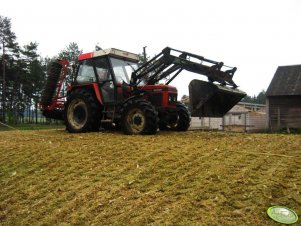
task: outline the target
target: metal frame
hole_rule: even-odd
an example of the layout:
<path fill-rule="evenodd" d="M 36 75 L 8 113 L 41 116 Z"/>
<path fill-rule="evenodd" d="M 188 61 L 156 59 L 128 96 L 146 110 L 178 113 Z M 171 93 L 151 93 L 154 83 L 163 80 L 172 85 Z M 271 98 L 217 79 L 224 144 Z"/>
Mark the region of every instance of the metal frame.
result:
<path fill-rule="evenodd" d="M 139 84 L 139 80 L 143 79 L 146 80 L 146 84 L 151 85 L 158 83 L 160 80 L 165 79 L 167 80 L 165 84 L 168 85 L 182 70 L 186 70 L 194 73 L 201 74 L 207 76 L 210 82 L 217 82 L 223 85 L 228 85 L 236 89 L 237 85 L 233 82 L 232 78 L 237 68 L 228 66 L 221 62 L 210 60 L 198 55 L 166 47 L 161 53 L 160 53 L 144 64 L 142 66 L 132 73 L 131 85 L 136 86 Z M 181 54 L 178 56 L 171 55 L 171 51 Z M 228 68 L 227 70 L 223 70 L 224 68 Z M 166 78 L 171 75 L 173 75 L 169 78 Z M 195 61 L 200 61 L 199 63 Z"/>
<path fill-rule="evenodd" d="M 60 95 L 63 85 L 64 82 L 67 75 L 68 71 L 69 62 L 66 60 L 59 60 L 56 62 L 62 65 L 62 69 L 60 75 L 59 82 L 57 86 L 57 90 L 55 96 L 52 98 L 51 105 L 47 106 L 41 106 L 41 109 L 44 110 L 49 111 L 53 110 L 57 108 L 63 109 L 65 101 L 62 100 L 67 97 L 65 96 L 67 95 Z"/>

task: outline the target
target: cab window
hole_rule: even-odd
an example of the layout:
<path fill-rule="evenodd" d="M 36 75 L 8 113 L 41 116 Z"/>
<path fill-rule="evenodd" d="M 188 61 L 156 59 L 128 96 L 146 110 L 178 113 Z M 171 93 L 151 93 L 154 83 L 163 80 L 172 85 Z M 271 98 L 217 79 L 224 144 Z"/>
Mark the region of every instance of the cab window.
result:
<path fill-rule="evenodd" d="M 112 79 L 111 76 L 109 69 L 109 66 L 107 61 L 106 58 L 97 58 L 93 60 L 95 61 L 94 62 L 96 73 L 98 77 L 99 81 L 107 81 Z"/>
<path fill-rule="evenodd" d="M 89 60 L 84 60 L 80 66 L 79 65 L 79 70 L 78 72 L 76 81 L 80 83 L 95 82 L 96 80 L 94 71 L 93 67 L 93 63 L 91 59 L 87 59 Z"/>
<path fill-rule="evenodd" d="M 129 62 L 131 61 L 122 60 L 114 58 L 110 58 L 115 76 L 116 77 L 116 81 L 117 83 L 121 83 L 124 82 L 129 83 L 132 72 L 137 69 L 137 63 Z"/>

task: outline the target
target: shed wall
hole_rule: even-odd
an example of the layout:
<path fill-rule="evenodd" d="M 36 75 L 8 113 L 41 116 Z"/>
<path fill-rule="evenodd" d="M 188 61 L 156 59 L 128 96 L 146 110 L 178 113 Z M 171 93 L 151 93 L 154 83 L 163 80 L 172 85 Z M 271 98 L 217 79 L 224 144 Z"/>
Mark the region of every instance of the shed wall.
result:
<path fill-rule="evenodd" d="M 277 130 L 281 129 L 290 128 L 301 129 L 301 97 L 300 95 L 298 96 L 272 96 L 268 97 L 268 101 L 269 126 L 271 130 Z"/>

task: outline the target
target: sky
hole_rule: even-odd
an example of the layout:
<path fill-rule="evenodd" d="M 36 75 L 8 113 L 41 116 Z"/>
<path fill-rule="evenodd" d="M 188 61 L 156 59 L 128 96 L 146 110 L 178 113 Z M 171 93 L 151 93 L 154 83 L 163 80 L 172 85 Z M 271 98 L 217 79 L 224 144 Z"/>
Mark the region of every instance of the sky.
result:
<path fill-rule="evenodd" d="M 95 0 L 80 1 L 76 0 L 24 0 L 0 0 L 0 15 L 11 18 L 12 30 L 16 34 L 18 43 L 22 46 L 31 42 L 39 43 L 39 53 L 44 57 L 51 57 L 56 55 L 71 42 L 76 42 L 84 52 L 92 52 L 97 44 L 103 48 L 116 48 L 135 53 L 141 53 L 144 45 L 149 56 L 157 54 L 166 46 L 200 55 L 212 60 L 221 61 L 230 66 L 234 66 L 238 68 L 233 78 L 235 83 L 250 96 L 256 95 L 263 90 L 267 90 L 269 84 L 278 66 L 301 64 L 301 12 L 301 0 L 295 0 L 184 0 L 155 0 L 149 1 L 127 0 L 111 0 L 107 1 Z M 179 93 L 179 97 L 188 93 L 189 82 L 193 79 L 207 80 L 205 77 L 187 72 L 182 72 L 171 85 L 177 86 Z"/>

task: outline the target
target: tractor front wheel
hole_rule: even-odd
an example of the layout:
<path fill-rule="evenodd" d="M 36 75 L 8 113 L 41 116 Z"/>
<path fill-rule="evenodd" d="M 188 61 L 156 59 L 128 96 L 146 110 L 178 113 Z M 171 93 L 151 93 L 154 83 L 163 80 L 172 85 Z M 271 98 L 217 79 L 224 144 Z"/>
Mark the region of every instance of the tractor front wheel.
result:
<path fill-rule="evenodd" d="M 181 131 L 187 131 L 190 125 L 190 121 L 191 121 L 190 115 L 186 107 L 181 103 L 177 103 L 176 108 L 177 111 L 174 113 L 170 113 L 170 115 L 168 115 L 168 120 L 159 122 L 159 126 L 160 130 L 164 130 Z"/>
<path fill-rule="evenodd" d="M 139 99 L 133 99 L 135 100 L 130 100 L 124 104 L 123 108 L 121 110 L 122 119 L 121 120 L 121 127 L 125 134 L 133 135 L 137 135 L 146 134 L 148 135 L 157 133 L 158 125 L 157 113 L 153 106 L 147 101 Z"/>
<path fill-rule="evenodd" d="M 101 114 L 100 107 L 96 100 L 94 96 L 91 92 L 81 89 L 77 89 L 70 94 L 67 100 L 65 111 L 65 122 L 67 131 L 74 133 L 98 131 L 100 126 L 100 122 Z"/>

